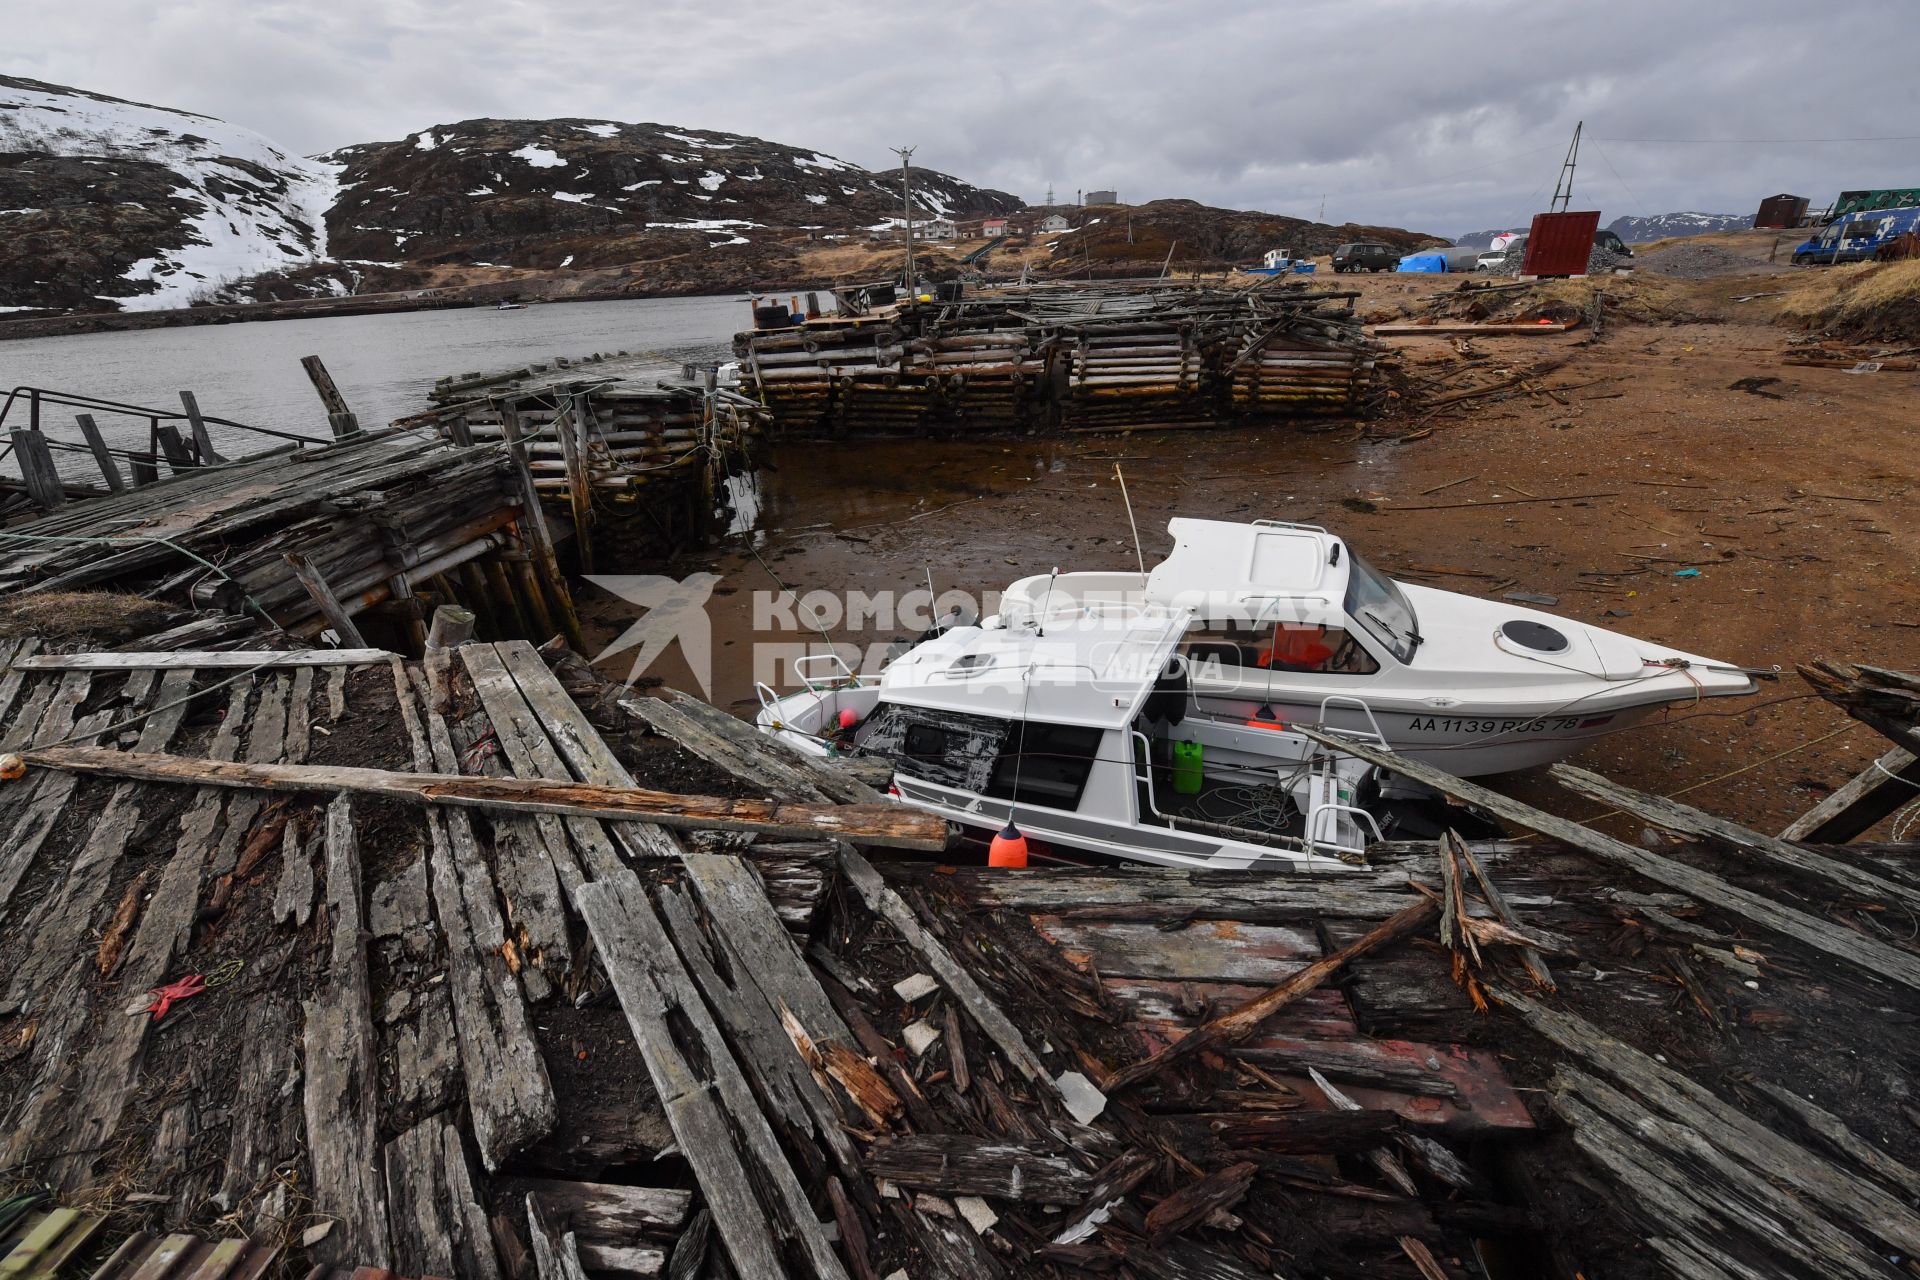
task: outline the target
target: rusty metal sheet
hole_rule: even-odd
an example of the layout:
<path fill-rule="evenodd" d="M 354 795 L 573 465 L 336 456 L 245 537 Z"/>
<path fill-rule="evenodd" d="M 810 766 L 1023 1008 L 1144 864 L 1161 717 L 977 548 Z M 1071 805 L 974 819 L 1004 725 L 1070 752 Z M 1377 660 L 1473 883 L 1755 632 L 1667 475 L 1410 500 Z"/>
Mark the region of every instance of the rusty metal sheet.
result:
<path fill-rule="evenodd" d="M 1594 246 L 1594 238 L 1601 216 L 1599 211 L 1536 214 L 1534 218 L 1526 245 L 1522 274 L 1536 276 L 1564 276 L 1585 274 Z"/>

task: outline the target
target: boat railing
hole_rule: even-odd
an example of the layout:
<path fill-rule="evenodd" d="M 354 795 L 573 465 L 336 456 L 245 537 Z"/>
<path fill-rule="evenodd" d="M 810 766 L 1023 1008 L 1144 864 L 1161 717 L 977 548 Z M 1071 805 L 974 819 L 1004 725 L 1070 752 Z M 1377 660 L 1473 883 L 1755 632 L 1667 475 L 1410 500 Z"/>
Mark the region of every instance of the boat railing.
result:
<path fill-rule="evenodd" d="M 1356 695 L 1334 694 L 1322 698 L 1320 705 L 1320 727 L 1326 732 L 1371 743 L 1383 750 L 1392 750 L 1370 705 Z M 1357 709 L 1365 719 L 1369 727 L 1365 730 L 1340 728 L 1329 724 L 1329 709 L 1335 704 Z"/>
<path fill-rule="evenodd" d="M 1322 526 L 1314 524 L 1273 519 L 1256 519 L 1250 523 L 1258 527 L 1292 529 L 1326 534 L 1328 530 Z"/>
<path fill-rule="evenodd" d="M 792 667 L 795 675 L 807 690 L 816 693 L 824 693 L 851 686 L 858 687 L 861 683 L 861 678 L 837 651 L 803 655 L 792 660 Z M 812 668 L 826 663 L 831 668 L 837 668 L 837 675 L 830 670 L 825 676 L 813 674 Z"/>
<path fill-rule="evenodd" d="M 1384 842 L 1384 835 L 1374 815 L 1363 808 L 1346 803 L 1328 802 L 1315 805 L 1308 812 L 1305 827 L 1306 852 L 1317 855 L 1323 847 L 1332 850 L 1335 857 L 1344 854 L 1365 854 L 1366 845 L 1349 846 L 1339 843 L 1337 839 L 1323 839 L 1316 834 L 1323 828 L 1323 814 L 1328 820 L 1324 827 L 1338 832 L 1338 815 L 1345 814 L 1355 819 L 1357 828 L 1362 824 L 1372 830 L 1374 843 Z"/>

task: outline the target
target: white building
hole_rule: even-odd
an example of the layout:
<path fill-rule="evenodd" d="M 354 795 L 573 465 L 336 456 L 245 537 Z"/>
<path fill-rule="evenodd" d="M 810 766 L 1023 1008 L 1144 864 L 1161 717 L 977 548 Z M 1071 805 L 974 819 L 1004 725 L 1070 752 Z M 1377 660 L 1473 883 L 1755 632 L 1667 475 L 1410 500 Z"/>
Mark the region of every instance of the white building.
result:
<path fill-rule="evenodd" d="M 983 237 L 994 238 L 1006 236 L 1009 232 L 1009 225 L 1007 219 L 1002 218 L 998 219 L 987 219 L 982 224 L 981 233 Z"/>
<path fill-rule="evenodd" d="M 1061 215 L 1056 213 L 1048 215 L 1038 223 L 1038 231 L 1042 234 L 1054 234 L 1067 231 L 1070 225 L 1067 219 Z"/>
<path fill-rule="evenodd" d="M 954 241 L 957 231 L 956 225 L 953 221 L 943 218 L 937 218 L 924 223 L 916 223 L 914 230 L 917 239 Z"/>

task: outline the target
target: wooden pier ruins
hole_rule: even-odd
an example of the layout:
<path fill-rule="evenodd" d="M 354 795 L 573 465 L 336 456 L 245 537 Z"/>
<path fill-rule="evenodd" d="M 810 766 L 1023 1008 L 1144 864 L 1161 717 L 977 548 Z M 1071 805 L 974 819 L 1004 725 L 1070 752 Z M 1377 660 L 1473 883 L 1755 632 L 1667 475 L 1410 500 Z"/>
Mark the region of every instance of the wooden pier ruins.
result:
<path fill-rule="evenodd" d="M 950 301 L 911 302 L 870 314 L 810 321 L 794 327 L 743 332 L 734 339 L 743 390 L 769 410 L 772 430 L 782 435 L 845 436 L 1113 430 L 1263 423 L 1301 418 L 1363 415 L 1373 402 L 1376 349 L 1351 311 L 1354 294 L 1205 289 L 1160 285 L 1053 285 L 1001 289 Z"/>
<path fill-rule="evenodd" d="M 747 469 L 769 414 L 758 403 L 719 384 L 711 370 L 667 373 L 657 357 L 619 353 L 550 360 L 495 374 L 472 373 L 440 380 L 432 393 L 437 407 L 408 421 L 431 425 L 458 445 L 505 443 L 532 473 L 534 490 L 569 521 L 589 569 L 597 539 L 588 535 L 602 512 L 609 518 L 599 540 L 617 539 L 626 550 L 659 552 L 704 542 L 724 495 L 724 479 Z"/>
<path fill-rule="evenodd" d="M 0 748 L 25 764 L 0 790 L 0 1119 L 0 1267 L 21 1275 L 340 1277 L 368 1268 L 435 1276 L 1074 1277 L 1901 1277 L 1920 1248 L 1911 1023 L 1920 1012 L 1920 947 L 1896 924 L 1920 904 L 1915 845 L 1800 844 L 1567 767 L 1557 779 L 1662 833 L 1632 845 L 1388 753 L 1380 762 L 1493 811 L 1535 841 L 1376 845 L 1367 871 L 1333 875 L 1065 867 L 1011 872 L 900 851 L 946 842 L 940 822 L 881 800 L 872 771 L 801 757 L 702 702 L 611 687 L 563 644 L 471 643 L 413 660 L 368 650 L 73 652 L 28 638 L 0 650 Z M 1920 676 L 1825 664 L 1807 678 L 1904 749 L 1920 744 Z"/>

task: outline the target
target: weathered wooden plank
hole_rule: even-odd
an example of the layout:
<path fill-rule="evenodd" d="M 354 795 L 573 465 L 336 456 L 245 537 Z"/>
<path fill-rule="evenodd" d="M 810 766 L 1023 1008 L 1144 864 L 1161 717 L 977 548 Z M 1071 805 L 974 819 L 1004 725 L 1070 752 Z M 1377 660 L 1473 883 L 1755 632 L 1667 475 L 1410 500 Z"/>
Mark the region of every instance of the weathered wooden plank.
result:
<path fill-rule="evenodd" d="M 949 842 L 946 824 L 936 816 L 895 804 L 821 807 L 760 800 L 675 795 L 637 788 L 516 778 L 490 778 L 441 773 L 404 773 L 359 767 L 286 765 L 202 761 L 162 754 L 79 747 L 38 749 L 25 753 L 29 764 L 81 773 L 162 782 L 284 792 L 329 791 L 373 795 L 410 802 L 645 823 L 690 830 L 704 829 L 863 840 L 900 848 L 943 851 Z"/>
<path fill-rule="evenodd" d="M 1067 921 L 1053 915 L 1037 914 L 1032 918 L 1035 929 L 1056 946 L 1071 963 L 1106 976 L 1183 981 L 1276 982 L 1298 973 L 1323 953 L 1310 927 L 1249 925 L 1231 918 L 1232 907 L 1222 902 L 1213 918 L 1199 917 L 1182 928 L 1147 922 Z"/>
<path fill-rule="evenodd" d="M 1553 1106 L 1575 1127 L 1577 1144 L 1584 1129 L 1618 1144 L 1618 1134 L 1627 1132 L 1638 1149 L 1628 1158 L 1601 1159 L 1618 1170 L 1634 1170 L 1637 1192 L 1651 1175 L 1661 1190 L 1656 1202 L 1641 1204 L 1643 1212 L 1679 1220 L 1674 1225 L 1699 1223 L 1721 1238 L 1745 1235 L 1754 1247 L 1783 1256 L 1814 1274 L 1854 1280 L 1878 1280 L 1895 1274 L 1871 1246 L 1846 1229 L 1847 1220 L 1831 1218 L 1781 1189 L 1761 1173 L 1730 1157 L 1689 1126 L 1648 1112 L 1617 1089 L 1572 1068 L 1562 1067 L 1553 1077 L 1558 1091 Z"/>
<path fill-rule="evenodd" d="M 786 1134 L 804 1138 L 808 1146 L 825 1148 L 848 1177 L 857 1175 L 860 1163 L 844 1130 L 850 1120 L 827 1094 L 783 1026 L 778 998 L 760 984 L 763 975 L 772 978 L 787 957 L 765 944 L 769 923 L 781 946 L 792 949 L 784 929 L 761 897 L 764 919 L 737 911 L 738 902 L 719 896 L 703 899 L 711 926 L 706 928 L 687 888 L 666 884 L 658 889 L 660 910 L 686 970 L 705 995 L 716 1022 L 725 1028 L 744 1074 L 755 1082 L 762 1107 Z M 821 1030 L 823 1040 L 839 1031 L 846 1042 L 852 1041 L 836 1015 Z"/>
<path fill-rule="evenodd" d="M 606 1183 L 549 1179 L 522 1180 L 527 1190 L 538 1194 L 546 1211 L 567 1222 L 584 1243 L 606 1243 L 648 1235 L 677 1234 L 690 1216 L 693 1194 L 685 1189 L 640 1187 Z"/>
<path fill-rule="evenodd" d="M 459 809 L 426 814 L 429 837 L 429 876 L 434 904 L 447 945 L 449 988 L 477 1146 L 484 1166 L 493 1173 L 516 1152 L 553 1130 L 558 1106 L 530 1022 L 519 982 L 504 959 L 505 929 L 499 917 L 492 886 L 468 815 Z M 443 722 L 430 715 L 431 735 L 421 725 L 403 664 L 394 661 L 396 696 L 418 768 L 432 763 L 435 751 L 452 752 Z"/>
<path fill-rule="evenodd" d="M 301 1030 L 292 998 L 271 995 L 250 1007 L 248 1037 L 242 1053 L 234 1096 L 226 1168 L 218 1199 L 249 1230 L 258 1230 L 287 1216 L 287 1180 L 275 1175 L 295 1163 L 303 1147 L 303 1108 L 299 1043 Z"/>
<path fill-rule="evenodd" d="M 1104 1086 L 1109 1093 L 1125 1089 L 1194 1054 L 1214 1046 L 1237 1043 L 1251 1036 L 1272 1014 L 1327 981 L 1350 962 L 1379 949 L 1433 922 L 1440 911 L 1430 899 L 1420 899 L 1352 944 L 1303 968 L 1266 992 L 1189 1033 L 1157 1053 L 1110 1076 Z"/>
<path fill-rule="evenodd" d="M 326 816 L 327 907 L 332 927 L 324 982 L 304 1004 L 304 1104 L 314 1212 L 333 1218 L 337 1225 L 312 1251 L 322 1260 L 389 1267 L 392 1262 L 388 1206 L 377 1134 L 377 1077 L 373 1055 L 374 1035 L 361 899 L 361 872 L 351 799 L 343 794 L 329 805 Z"/>
<path fill-rule="evenodd" d="M 1881 977 L 1920 991 L 1920 959 L 1863 935 L 1786 906 L 1769 897 L 1680 862 L 1641 849 L 1398 754 L 1327 734 L 1308 726 L 1299 726 L 1301 732 L 1314 740 L 1430 786 L 1465 803 L 1476 805 L 1522 826 L 1691 895 Z"/>
<path fill-rule="evenodd" d="M 1920 889 L 1873 873 L 1865 868 L 1842 862 L 1675 801 L 1642 793 L 1575 766 L 1558 762 L 1549 771 L 1556 781 L 1576 792 L 1670 830 L 1720 840 L 1758 856 L 1775 865 L 1816 878 L 1853 893 L 1913 909 L 1920 908 Z"/>
<path fill-rule="evenodd" d="M 912 1134 L 880 1137 L 866 1151 L 868 1173 L 906 1187 L 949 1195 L 991 1196 L 1014 1203 L 1079 1204 L 1093 1183 L 1092 1175 L 1055 1150 L 1031 1145 L 994 1141 L 963 1135 Z"/>
<path fill-rule="evenodd" d="M 1840 1119 L 1811 1101 L 1774 1083 L 1755 1080 L 1753 1086 L 1795 1117 L 1833 1150 L 1854 1162 L 1897 1194 L 1920 1200 L 1920 1174 L 1854 1134 Z"/>
<path fill-rule="evenodd" d="M 563 782 L 573 777 L 510 673 L 500 661 L 494 646 L 469 644 L 458 651 L 510 767 L 522 779 L 542 778 Z M 554 871 L 570 897 L 587 877 L 608 874 L 622 865 L 610 836 L 599 822 L 586 819 L 562 820 L 554 815 L 533 819 L 548 850 L 557 852 Z M 568 850 L 569 834 L 580 855 L 577 861 Z"/>
<path fill-rule="evenodd" d="M 18 660 L 15 665 L 22 670 L 92 671 L 97 670 L 241 669 L 254 668 L 271 669 L 307 666 L 353 666 L 388 662 L 396 654 L 380 649 L 359 648 L 355 649 L 319 649 L 278 652 L 252 651 L 214 651 L 90 652 L 67 654 L 35 654 Z"/>
<path fill-rule="evenodd" d="M 572 1232 L 562 1230 L 549 1220 L 536 1194 L 528 1193 L 525 1200 L 529 1234 L 539 1280 L 588 1280 L 577 1246 L 577 1239 Z"/>
<path fill-rule="evenodd" d="M 305 555 L 295 552 L 284 552 L 282 557 L 318 611 L 344 647 L 363 649 L 368 647 L 363 636 L 324 576 Z"/>
<path fill-rule="evenodd" d="M 1920 756 L 1898 745 L 1888 750 L 1868 767 L 1779 832 L 1782 840 L 1812 843 L 1843 843 L 1851 841 L 1920 795 Z"/>
<path fill-rule="evenodd" d="M 15 890 L 36 859 L 61 815 L 65 813 L 78 781 L 73 775 L 50 775 L 8 785 L 23 789 L 12 806 L 19 813 L 4 844 L 0 844 L 0 920 L 6 917 Z M 46 703 L 37 708 L 30 705 L 23 709 L 22 720 L 29 720 L 29 713 L 46 723 L 26 723 L 23 727 L 24 739 L 54 742 L 71 733 L 76 741 L 89 744 L 120 717 L 125 708 L 101 710 L 70 725 L 63 716 L 42 716 Z M 149 687 L 151 678 L 142 674 L 129 678 L 128 691 Z M 52 700 L 52 684 L 46 688 L 47 702 Z"/>
<path fill-rule="evenodd" d="M 619 705 L 697 755 L 743 779 L 775 787 L 776 793 L 792 798 L 816 798 L 848 803 L 872 803 L 882 798 L 882 793 L 843 769 L 807 757 L 722 710 L 678 691 L 664 690 L 664 697 L 622 699 Z"/>
<path fill-rule="evenodd" d="M 1795 1188 L 1802 1199 L 1821 1204 L 1831 1215 L 1856 1224 L 1909 1257 L 1920 1248 L 1920 1215 L 1874 1184 L 1837 1167 L 1717 1097 L 1711 1091 L 1569 1012 L 1552 1008 L 1518 992 L 1489 986 L 1488 993 L 1535 1031 L 1637 1095 L 1646 1105 L 1645 1115 L 1668 1118 L 1690 1128 L 1716 1148 Z"/>
<path fill-rule="evenodd" d="M 920 956 L 979 1027 L 998 1045 L 1011 1064 L 1030 1080 L 1051 1082 L 1051 1075 L 1020 1032 L 944 945 L 926 930 L 905 900 L 884 881 L 868 861 L 849 846 L 842 845 L 839 852 L 843 873 L 870 910 L 885 919 Z"/>
<path fill-rule="evenodd" d="M 845 1275 L 735 1061 L 685 972 L 635 876 L 626 870 L 583 886 L 577 898 L 684 1155 L 694 1169 L 734 1268 L 744 1276 L 793 1274 L 781 1258 L 824 1280 Z"/>
<path fill-rule="evenodd" d="M 506 641 L 494 648 L 499 661 L 510 674 L 557 749 L 579 779 L 592 784 L 619 787 L 634 787 L 634 779 L 569 696 L 535 649 L 524 641 Z M 679 840 L 659 824 L 645 821 L 616 825 L 613 830 L 635 857 L 676 857 L 684 851 Z"/>
<path fill-rule="evenodd" d="M 435 1116 L 418 1123 L 386 1144 L 383 1155 L 392 1225 L 394 1266 L 402 1275 L 474 1277 L 478 1280 L 498 1280 L 502 1274 L 483 1210 L 476 1199 L 465 1152 L 458 1131 L 445 1118 Z"/>

